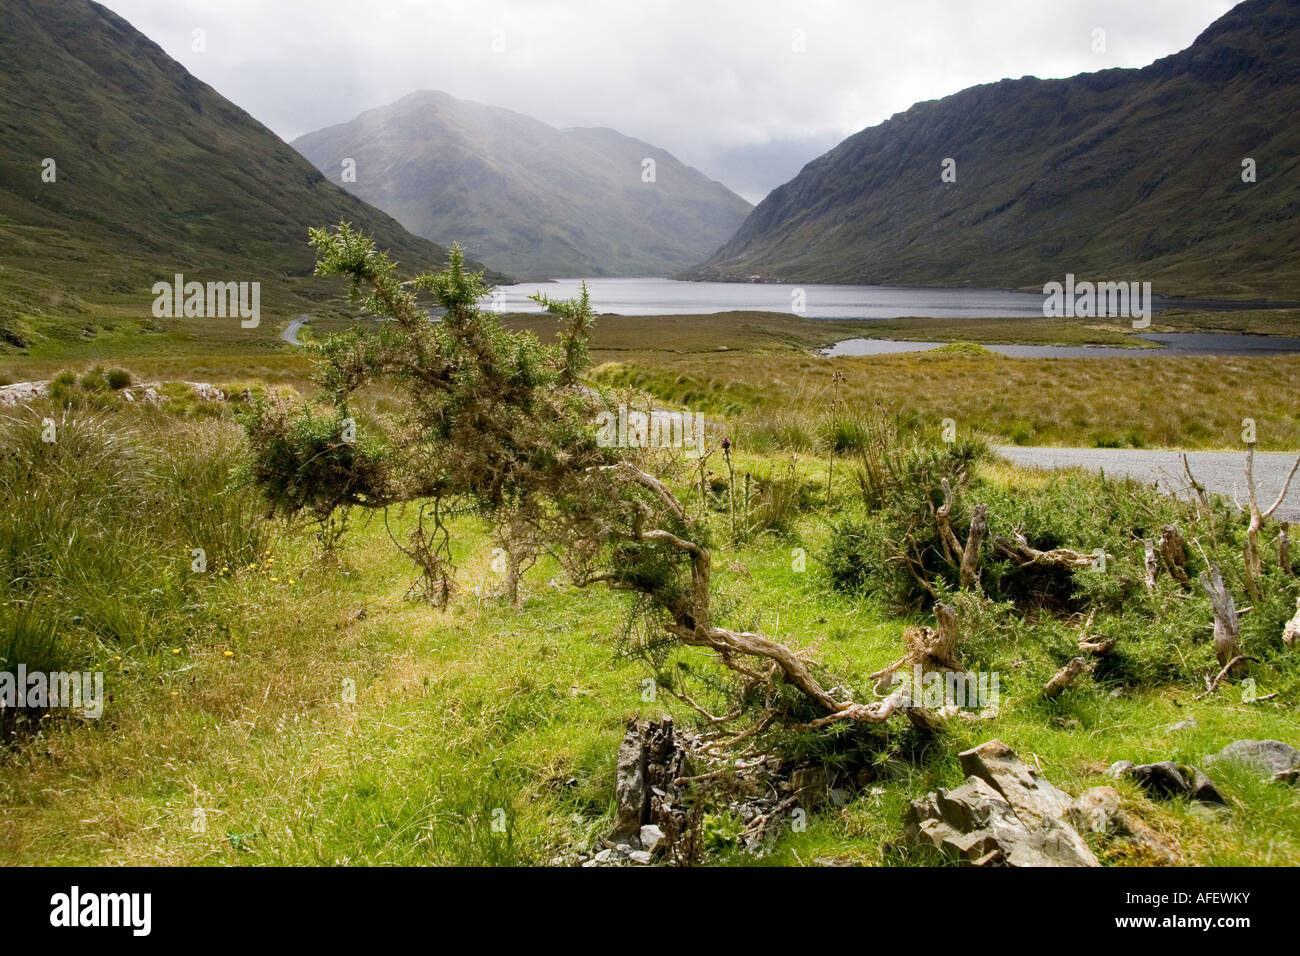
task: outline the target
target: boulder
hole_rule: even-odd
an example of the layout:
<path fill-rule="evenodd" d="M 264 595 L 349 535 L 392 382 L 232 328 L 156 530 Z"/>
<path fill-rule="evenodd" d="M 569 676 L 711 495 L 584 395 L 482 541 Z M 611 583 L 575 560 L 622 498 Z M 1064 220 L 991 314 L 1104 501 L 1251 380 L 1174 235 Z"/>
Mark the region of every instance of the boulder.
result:
<path fill-rule="evenodd" d="M 976 865 L 1043 866 L 1100 866 L 1095 856 L 1066 817 L 1073 808 L 1073 799 L 1042 778 L 1001 741 L 995 740 L 960 755 L 962 766 L 968 775 L 964 784 L 950 791 L 941 788 L 909 805 L 904 821 L 904 837 L 911 842 L 929 845 Z"/>

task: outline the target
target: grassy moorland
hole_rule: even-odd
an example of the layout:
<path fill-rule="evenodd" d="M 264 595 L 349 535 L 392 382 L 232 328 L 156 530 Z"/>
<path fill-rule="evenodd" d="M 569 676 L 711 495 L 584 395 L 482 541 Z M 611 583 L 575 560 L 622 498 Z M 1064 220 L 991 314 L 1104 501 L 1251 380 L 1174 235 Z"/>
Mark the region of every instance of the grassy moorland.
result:
<path fill-rule="evenodd" d="M 807 451 L 817 446 L 816 422 L 836 399 L 857 407 L 904 403 L 921 425 L 938 428 L 944 418 L 1006 444 L 1207 449 L 1240 449 L 1241 420 L 1256 419 L 1261 449 L 1284 451 L 1300 447 L 1300 355 L 1165 357 L 1121 328 L 1082 321 L 985 319 L 907 319 L 844 323 L 755 313 L 730 313 L 721 315 L 658 318 L 602 317 L 593 339 L 594 377 L 605 384 L 631 386 L 699 411 L 731 417 L 752 442 L 766 447 L 775 434 L 781 444 Z M 1152 331 L 1203 330 L 1296 333 L 1296 313 L 1183 313 L 1153 322 Z M 824 359 L 808 351 L 854 336 L 948 342 L 953 347 L 936 352 Z M 1135 345 L 1133 356 L 1075 359 L 1012 359 L 964 344 Z M 549 336 L 555 327 L 548 319 L 512 317 L 508 324 Z"/>
<path fill-rule="evenodd" d="M 673 698 L 642 700 L 646 668 L 618 651 L 629 608 L 610 591 L 566 588 L 545 559 L 527 576 L 521 611 L 497 597 L 490 541 L 473 521 L 458 522 L 456 554 L 462 589 L 444 610 L 405 599 L 413 573 L 378 518 L 353 522 L 333 559 L 324 561 L 310 532 L 263 519 L 252 490 L 232 482 L 243 460 L 242 437 L 226 413 L 190 420 L 151 410 L 71 414 L 57 447 L 42 450 L 34 437 L 39 409 L 5 419 L 3 654 L 104 670 L 112 699 L 100 721 L 50 718 L 13 739 L 0 767 L 0 856 L 8 863 L 542 863 L 588 845 L 612 823 L 613 755 L 628 715 L 670 712 L 688 724 L 696 715 Z M 1099 772 L 1115 759 L 1199 759 L 1234 738 L 1297 739 L 1298 661 L 1271 652 L 1257 675 L 1261 693 L 1282 692 L 1277 700 L 1247 704 L 1235 690 L 1198 702 L 1198 671 L 1214 669 L 1207 645 L 1180 616 L 1165 621 L 1173 638 L 1136 636 L 1130 674 L 1089 682 L 1054 702 L 1041 701 L 1034 690 L 1054 670 L 1063 625 L 992 615 L 984 645 L 1000 634 L 1007 646 L 990 652 L 1005 668 L 1002 714 L 994 720 L 955 724 L 937 744 L 902 734 L 874 752 L 879 780 L 842 808 L 815 814 L 806 832 L 783 832 L 763 861 L 796 864 L 830 858 L 868 864 L 910 862 L 891 848 L 905 801 L 961 780 L 954 754 L 996 735 L 1031 756 L 1055 782 L 1074 792 L 1104 781 Z M 894 658 L 906 620 L 877 596 L 838 589 L 817 559 L 796 572 L 791 549 L 826 554 L 830 515 L 856 511 L 850 479 L 835 483 L 836 508 L 823 507 L 824 468 L 816 459 L 739 455 L 737 466 L 760 476 L 796 474 L 806 500 L 766 531 L 727 549 L 721 585 L 752 624 L 776 634 L 852 681 Z M 1215 776 L 1235 805 L 1231 814 L 1202 815 L 1185 804 L 1152 802 L 1122 783 L 1126 803 L 1178 844 L 1188 864 L 1300 864 L 1295 792 L 1230 772 Z M 1024 489 L 1027 476 L 990 464 L 982 472 L 995 495 Z M 189 546 L 198 539 L 210 543 L 209 574 L 189 573 Z M 722 840 L 710 861 L 749 860 Z M 507 810 L 509 831 L 494 833 L 489 823 L 496 808 Z M 1257 650 L 1276 642 L 1263 628 L 1249 632 Z M 40 483 L 19 477 L 39 460 Z"/>
<path fill-rule="evenodd" d="M 202 403 L 177 390 L 165 408 L 129 407 L 85 375 L 48 401 L 0 415 L 0 658 L 104 671 L 110 700 L 99 721 L 60 716 L 12 723 L 0 767 L 0 858 L 7 863 L 192 864 L 543 863 L 586 851 L 613 823 L 614 754 L 628 716 L 673 713 L 681 725 L 698 724 L 696 712 L 665 692 L 645 700 L 645 681 L 663 666 L 628 651 L 632 613 L 626 598 L 599 588 L 575 589 L 545 556 L 525 577 L 520 610 L 502 598 L 488 529 L 468 516 L 451 522 L 460 589 L 444 609 L 407 599 L 415 570 L 393 546 L 413 524 L 411 513 L 356 515 L 328 553 L 311 526 L 267 518 L 265 504 L 242 476 L 249 457 L 234 403 Z M 779 637 L 848 687 L 897 657 L 904 626 L 927 621 L 875 550 L 890 530 L 858 480 L 873 453 L 868 430 L 877 402 L 894 409 L 921 445 L 942 416 L 1000 439 L 1028 426 L 1034 441 L 1092 442 L 1095 434 L 1139 429 L 1140 440 L 1234 446 L 1240 416 L 1257 416 L 1264 446 L 1295 447 L 1299 429 L 1293 399 L 1300 359 L 1157 359 L 1023 362 L 961 350 L 933 355 L 824 360 L 805 352 L 827 337 L 823 322 L 730 316 L 699 322 L 601 319 L 593 346 L 593 384 L 636 388 L 704 413 L 735 440 L 734 468 L 754 482 L 741 533 L 734 535 L 726 492 L 685 499 L 718 533 L 716 585 L 729 620 Z M 779 830 L 760 858 L 738 849 L 735 820 L 713 819 L 703 862 L 918 864 L 934 860 L 895 846 L 906 801 L 961 780 L 958 751 L 999 736 L 1071 793 L 1111 781 L 1100 773 L 1116 759 L 1197 761 L 1235 738 L 1300 739 L 1300 662 L 1280 646 L 1281 623 L 1294 609 L 1297 577 L 1269 567 L 1264 599 L 1242 621 L 1260 701 L 1231 686 L 1203 700 L 1204 675 L 1215 671 L 1206 598 L 1163 579 L 1158 595 L 1139 597 L 1137 537 L 1170 520 L 1201 528 L 1186 507 L 1123 483 L 1029 473 L 979 458 L 970 485 L 1002 530 L 1058 528 L 1056 543 L 1115 554 L 1114 577 L 1051 581 L 1062 606 L 1021 602 L 1013 579 L 990 570 L 989 596 L 961 599 L 967 665 L 1001 671 L 1003 702 L 996 718 L 954 722 L 933 740 L 908 731 L 833 734 L 814 742 L 778 734 L 766 745 L 802 759 L 867 762 L 869 785 L 811 816 L 806 831 Z M 1300 865 L 1297 793 L 1228 768 L 1213 774 L 1233 809 L 1216 815 L 1148 797 L 1119 782 L 1126 806 L 1174 842 L 1184 864 Z M 306 357 L 274 344 L 224 353 L 203 341 L 174 339 L 115 358 L 138 378 L 265 382 L 308 390 Z M 1124 641 L 1115 663 L 1050 701 L 1039 689 L 1071 653 L 1085 600 L 1106 608 L 1095 627 Z M 3 374 L 16 381 L 90 363 L 75 340 L 65 353 L 7 357 Z M 1223 513 L 1204 535 L 1240 594 L 1239 525 Z M 721 680 L 721 669 L 704 654 L 684 648 L 668 663 Z M 1111 866 L 1151 862 L 1104 840 L 1094 847 Z M 38 425 L 46 415 L 58 420 L 59 441 L 42 444 Z M 196 541 L 208 550 L 207 572 L 189 569 Z"/>
<path fill-rule="evenodd" d="M 817 444 L 813 432 L 799 424 L 830 401 L 833 372 L 845 373 L 839 397 L 853 405 L 905 398 L 922 422 L 936 426 L 946 417 L 1007 444 L 1237 449 L 1243 417 L 1257 420 L 1261 449 L 1283 451 L 1300 446 L 1300 415 L 1294 400 L 1300 381 L 1300 357 L 1164 357 L 1123 327 L 1081 320 L 1009 319 L 827 321 L 757 311 L 714 315 L 647 317 L 602 316 L 591 343 L 598 381 L 639 387 L 662 399 L 737 418 L 758 442 L 773 429 L 785 433 L 787 443 L 805 450 Z M 207 319 L 141 320 L 138 308 L 90 309 L 85 318 L 51 317 L 24 350 L 0 344 L 0 382 L 48 379 L 66 367 L 80 371 L 107 360 L 127 366 L 140 380 L 258 381 L 310 387 L 308 356 L 278 339 L 289 315 L 270 315 L 256 331 Z M 1176 312 L 1157 317 L 1151 331 L 1211 331 L 1296 334 L 1300 317 L 1286 310 L 1242 313 Z M 958 347 L 944 352 L 822 359 L 811 352 L 852 336 L 946 342 Z M 961 344 L 1129 345 L 1134 356 L 1070 360 L 1006 358 Z M 304 342 L 344 327 L 337 295 L 322 297 L 323 314 L 301 333 Z M 541 315 L 504 316 L 506 327 L 553 335 L 554 321 Z"/>

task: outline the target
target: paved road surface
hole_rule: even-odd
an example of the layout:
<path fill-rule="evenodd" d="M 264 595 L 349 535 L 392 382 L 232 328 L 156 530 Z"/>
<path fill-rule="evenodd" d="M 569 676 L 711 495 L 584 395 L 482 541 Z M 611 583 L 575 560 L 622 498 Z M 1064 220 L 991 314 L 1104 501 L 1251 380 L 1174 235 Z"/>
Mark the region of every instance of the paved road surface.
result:
<path fill-rule="evenodd" d="M 1185 494 L 1187 490 L 1180 453 L 1173 451 L 1133 449 L 1088 449 L 999 446 L 996 452 L 1018 464 L 1054 469 L 1079 467 L 1117 476 L 1128 476 L 1147 483 L 1158 482 L 1163 490 Z M 1245 503 L 1244 454 L 1233 452 L 1188 452 L 1188 458 L 1194 477 L 1208 489 Z M 1273 503 L 1295 459 L 1295 455 L 1280 453 L 1256 453 L 1254 467 L 1258 499 L 1262 509 Z M 1297 474 L 1282 505 L 1274 516 L 1276 520 L 1300 521 L 1300 474 Z"/>
<path fill-rule="evenodd" d="M 302 344 L 298 340 L 298 332 L 302 325 L 310 321 L 310 315 L 304 314 L 291 320 L 281 335 L 282 339 L 286 342 L 292 345 L 298 345 Z"/>

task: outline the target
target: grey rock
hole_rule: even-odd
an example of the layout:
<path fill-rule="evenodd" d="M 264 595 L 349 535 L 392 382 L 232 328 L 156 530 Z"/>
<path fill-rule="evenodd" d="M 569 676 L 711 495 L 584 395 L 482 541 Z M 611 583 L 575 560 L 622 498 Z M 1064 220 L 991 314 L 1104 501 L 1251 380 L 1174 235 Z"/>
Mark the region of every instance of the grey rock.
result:
<path fill-rule="evenodd" d="M 659 844 L 665 840 L 665 834 L 659 826 L 651 824 L 641 826 L 639 837 L 641 846 L 647 851 L 653 852 Z"/>
<path fill-rule="evenodd" d="M 1085 792 L 1076 799 L 1070 811 L 1070 820 L 1079 831 L 1106 834 L 1112 830 L 1120 813 L 1120 794 L 1111 787 L 1096 787 Z"/>
<path fill-rule="evenodd" d="M 1074 806 L 1071 798 L 1040 777 L 1035 769 L 1028 767 L 1003 742 L 995 740 L 960 755 L 963 769 L 969 774 L 964 784 L 950 791 L 941 788 L 909 805 L 904 821 L 904 837 L 911 842 L 930 845 L 976 865 L 1043 866 L 1100 866 L 1094 854 L 1065 817 Z"/>
<path fill-rule="evenodd" d="M 1125 760 L 1115 762 L 1106 770 L 1106 776 L 1116 779 L 1123 777 L 1130 770 L 1134 768 L 1135 764 L 1131 761 Z"/>
<path fill-rule="evenodd" d="M 1123 771 L 1123 776 L 1133 780 L 1150 796 L 1158 798 L 1185 797 L 1200 803 L 1226 806 L 1227 802 L 1204 773 L 1194 766 L 1178 765 L 1168 760 L 1150 764 L 1132 766 Z"/>
<path fill-rule="evenodd" d="M 1152 862 L 1162 865 L 1175 865 L 1179 860 L 1178 851 L 1172 843 L 1141 820 L 1121 808 L 1121 795 L 1113 787 L 1095 787 L 1076 798 L 1069 818 L 1078 830 L 1116 838 L 1139 847 Z"/>
<path fill-rule="evenodd" d="M 1194 729 L 1198 726 L 1197 722 L 1193 718 L 1189 718 L 1174 724 L 1169 728 L 1170 732 L 1179 732 Z"/>
<path fill-rule="evenodd" d="M 624 738 L 617 751 L 615 790 L 617 809 L 616 825 L 609 839 L 624 839 L 639 832 L 647 806 L 647 797 L 641 731 L 633 721 L 628 725 Z"/>
<path fill-rule="evenodd" d="M 1234 761 L 1242 764 L 1264 776 L 1270 777 L 1300 768 L 1300 750 L 1277 740 L 1238 740 L 1227 745 L 1217 753 L 1206 758 L 1205 765 L 1210 766 L 1223 762 Z"/>
<path fill-rule="evenodd" d="M 649 851 L 641 850 L 637 850 L 628 854 L 628 859 L 637 864 L 642 865 L 647 865 L 651 863 L 652 859 L 652 855 Z"/>
<path fill-rule="evenodd" d="M 614 830 L 607 836 L 608 842 L 629 844 L 631 849 L 638 849 L 641 826 L 664 821 L 677 812 L 675 807 L 680 801 L 676 780 L 691 774 L 687 755 L 688 741 L 676 733 L 670 716 L 658 721 L 630 721 L 617 753 L 615 787 L 617 814 Z"/>

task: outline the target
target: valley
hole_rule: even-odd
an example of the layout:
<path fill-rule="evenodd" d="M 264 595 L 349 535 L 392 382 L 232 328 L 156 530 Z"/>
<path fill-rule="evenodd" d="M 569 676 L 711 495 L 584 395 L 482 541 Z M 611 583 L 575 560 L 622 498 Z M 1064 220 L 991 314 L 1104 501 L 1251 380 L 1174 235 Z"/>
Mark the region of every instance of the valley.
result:
<path fill-rule="evenodd" d="M 91 0 L 0 1 L 0 673 L 97 675 L 99 708 L 0 701 L 0 862 L 12 867 L 1046 867 L 1050 868 L 1300 867 L 1300 553 L 1300 259 L 1300 1 L 1246 0 L 1205 26 L 1191 45 L 1142 65 L 975 84 L 863 127 L 856 87 L 833 85 L 829 53 L 801 60 L 781 19 L 754 81 L 715 34 L 653 16 L 560 53 L 486 20 L 410 53 L 417 10 L 382 15 L 274 52 L 302 72 L 264 74 L 284 102 L 198 78 L 259 61 L 255 42 L 211 28 L 211 60 L 182 66 L 193 27 L 145 29 Z M 733 96 L 737 86 L 776 114 L 816 69 L 855 131 L 753 205 L 715 176 L 717 158 L 802 140 L 777 123 L 757 132 Z M 671 110 L 601 99 L 616 71 L 580 75 L 592 95 L 544 109 L 544 84 L 603 55 L 615 35 L 621 57 L 652 50 Z M 705 126 L 675 133 L 678 112 L 717 100 Z M 274 27 L 275 11 L 247 9 L 223 23 Z M 614 13 L 592 9 L 560 21 L 575 32 Z M 708 40 L 718 63 L 676 49 Z"/>

